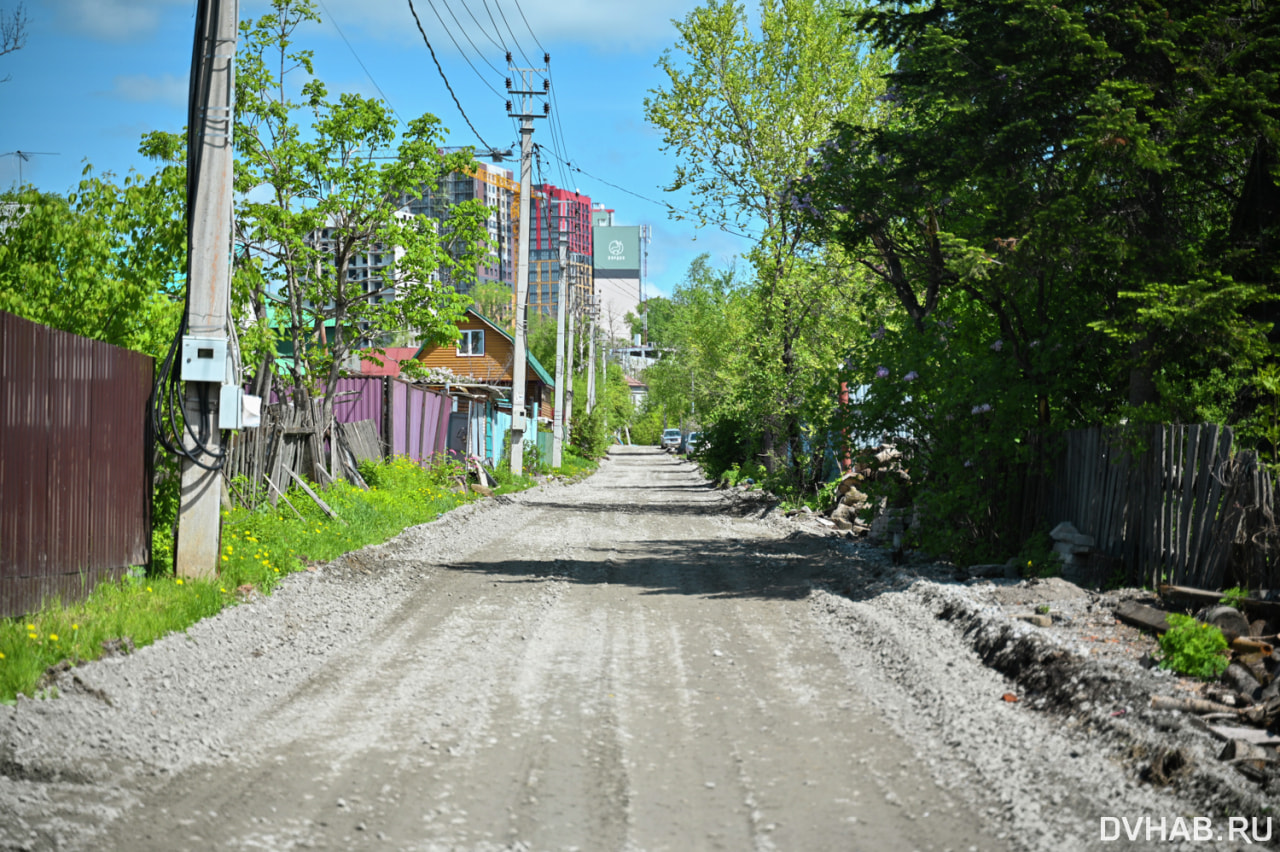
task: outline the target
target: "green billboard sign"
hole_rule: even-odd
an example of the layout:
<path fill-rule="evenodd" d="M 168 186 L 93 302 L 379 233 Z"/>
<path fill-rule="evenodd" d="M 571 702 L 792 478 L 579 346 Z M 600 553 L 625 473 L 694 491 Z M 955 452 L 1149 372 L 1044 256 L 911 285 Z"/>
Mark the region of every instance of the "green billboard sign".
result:
<path fill-rule="evenodd" d="M 640 268 L 640 226 L 612 226 L 610 227 L 597 227 L 593 229 L 594 256 L 593 263 L 595 269 L 613 272 L 628 272 L 638 276 Z"/>

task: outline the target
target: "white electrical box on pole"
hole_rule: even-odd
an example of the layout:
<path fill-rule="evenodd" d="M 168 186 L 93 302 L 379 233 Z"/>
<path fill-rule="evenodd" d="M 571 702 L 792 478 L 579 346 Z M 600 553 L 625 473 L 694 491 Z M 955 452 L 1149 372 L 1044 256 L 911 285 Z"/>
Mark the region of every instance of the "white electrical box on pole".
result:
<path fill-rule="evenodd" d="M 521 149 L 520 212 L 516 277 L 516 314 L 515 318 L 511 440 L 511 473 L 517 477 L 523 473 L 523 443 L 526 424 L 527 322 L 527 302 L 529 270 L 533 119 L 546 117 L 550 110 L 549 101 L 544 100 L 542 114 L 533 112 L 533 99 L 548 97 L 550 79 L 544 75 L 542 89 L 536 90 L 533 85 L 535 75 L 546 73 L 546 69 L 524 69 L 511 66 L 511 53 L 507 54 L 509 70 L 519 76 L 520 88 L 513 88 L 511 78 L 506 81 L 509 94 L 519 99 L 517 110 L 511 100 L 507 102 L 508 115 L 520 119 Z M 544 55 L 544 63 L 549 61 L 549 55 Z"/>
<path fill-rule="evenodd" d="M 555 403 L 553 427 L 552 459 L 551 464 L 554 469 L 563 465 L 563 447 L 566 420 L 564 408 L 565 402 L 565 341 L 567 306 L 567 289 L 564 285 L 567 280 L 567 232 L 561 228 L 559 245 L 560 275 L 561 281 L 557 303 L 557 342 L 555 370 Z"/>
<path fill-rule="evenodd" d="M 221 460 L 219 409 L 223 385 L 236 377 L 231 375 L 227 344 L 231 270 L 234 90 L 234 66 L 238 28 L 238 0 L 201 0 L 197 10 L 189 134 L 188 221 L 188 296 L 180 370 L 185 386 L 183 410 L 187 427 L 180 438 L 188 452 L 182 463 L 180 505 L 175 556 L 176 574 L 186 577 L 215 577 L 220 554 L 221 465 L 198 463 L 196 459 Z"/>

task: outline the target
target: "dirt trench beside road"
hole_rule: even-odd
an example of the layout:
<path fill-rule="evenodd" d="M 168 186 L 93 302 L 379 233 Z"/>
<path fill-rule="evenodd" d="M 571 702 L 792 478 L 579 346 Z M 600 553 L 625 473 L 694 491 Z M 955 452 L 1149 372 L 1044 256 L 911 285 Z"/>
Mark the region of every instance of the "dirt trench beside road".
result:
<path fill-rule="evenodd" d="M 134 655 L 80 667 L 57 701 L 29 702 L 0 712 L 0 846 L 12 849 L 204 850 L 208 849 L 587 850 L 777 850 L 1085 848 L 1098 814 L 1128 788 L 1123 772 L 1104 760 L 1082 761 L 1076 777 L 1052 765 L 1056 723 L 997 701 L 1002 682 L 927 612 L 877 611 L 875 600 L 850 601 L 828 590 L 849 588 L 852 575 L 832 540 L 807 536 L 759 502 L 713 490 L 691 466 L 650 448 L 617 448 L 595 476 L 577 484 L 551 486 L 469 507 L 287 583 L 272 597 L 236 608 Z M 880 619 L 905 622 L 932 645 L 930 680 L 918 699 L 878 675 L 912 656 L 882 641 L 894 631 Z M 972 692 L 991 705 L 963 709 Z M 1175 805 L 1147 797 L 1147 809 Z"/>

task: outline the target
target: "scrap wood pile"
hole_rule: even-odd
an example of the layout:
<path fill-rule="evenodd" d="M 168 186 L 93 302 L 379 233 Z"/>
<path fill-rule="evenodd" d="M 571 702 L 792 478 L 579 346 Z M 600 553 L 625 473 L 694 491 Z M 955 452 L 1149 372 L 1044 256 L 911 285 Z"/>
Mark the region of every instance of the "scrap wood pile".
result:
<path fill-rule="evenodd" d="M 1201 607 L 1196 620 L 1219 628 L 1228 644 L 1228 664 L 1217 682 L 1206 684 L 1199 698 L 1181 698 L 1159 695 L 1152 696 L 1151 709 L 1181 711 L 1196 716 L 1206 730 L 1225 743 L 1219 758 L 1232 764 L 1240 772 L 1270 789 L 1280 788 L 1280 668 L 1280 651 L 1274 646 L 1280 629 L 1280 601 L 1250 596 L 1237 601 L 1239 607 L 1220 605 L 1221 593 L 1168 585 L 1159 587 L 1161 596 L 1168 602 Z M 1125 600 L 1115 608 L 1115 617 L 1124 623 L 1162 635 L 1172 628 L 1164 610 Z"/>

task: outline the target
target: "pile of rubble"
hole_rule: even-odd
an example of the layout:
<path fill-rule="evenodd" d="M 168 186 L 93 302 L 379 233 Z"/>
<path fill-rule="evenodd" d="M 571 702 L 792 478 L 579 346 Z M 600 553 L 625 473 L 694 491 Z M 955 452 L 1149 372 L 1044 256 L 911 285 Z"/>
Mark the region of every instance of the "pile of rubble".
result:
<path fill-rule="evenodd" d="M 873 501 L 862 489 L 869 484 L 882 482 L 892 478 L 899 478 L 904 485 L 910 483 L 909 474 L 901 467 L 901 452 L 891 444 L 884 443 L 879 446 L 862 453 L 850 472 L 841 477 L 837 487 L 838 500 L 827 516 L 837 530 L 851 532 L 856 536 L 866 536 L 877 541 L 886 541 L 903 532 L 912 519 L 912 511 L 908 509 L 888 507 L 885 497 L 878 500 L 874 517 L 870 524 L 864 522 Z"/>

